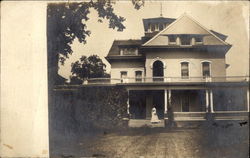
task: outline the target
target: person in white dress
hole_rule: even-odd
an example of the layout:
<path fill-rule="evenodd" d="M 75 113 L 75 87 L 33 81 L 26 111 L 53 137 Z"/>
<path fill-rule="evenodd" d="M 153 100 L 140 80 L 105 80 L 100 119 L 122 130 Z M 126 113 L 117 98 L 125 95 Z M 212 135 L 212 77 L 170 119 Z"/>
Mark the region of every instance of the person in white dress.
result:
<path fill-rule="evenodd" d="M 156 112 L 156 108 L 154 108 L 156 107 L 152 108 L 151 122 L 152 123 L 160 123 L 161 121 L 161 119 L 160 121 Z"/>

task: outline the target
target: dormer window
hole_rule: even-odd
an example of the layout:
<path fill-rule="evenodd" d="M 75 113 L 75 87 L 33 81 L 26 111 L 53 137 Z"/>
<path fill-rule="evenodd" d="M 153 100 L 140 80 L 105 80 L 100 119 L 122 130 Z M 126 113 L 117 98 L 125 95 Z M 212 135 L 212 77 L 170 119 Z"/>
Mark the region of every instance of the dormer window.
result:
<path fill-rule="evenodd" d="M 153 32 L 163 30 L 163 25 L 159 23 L 148 23 L 148 27 L 147 32 Z"/>
<path fill-rule="evenodd" d="M 148 27 L 147 32 L 151 32 L 151 23 L 148 23 Z"/>
<path fill-rule="evenodd" d="M 161 22 L 159 25 L 159 29 L 160 31 L 163 30 L 164 26 Z"/>
<path fill-rule="evenodd" d="M 155 31 L 159 31 L 159 25 L 161 24 L 157 23 L 155 25 Z"/>
<path fill-rule="evenodd" d="M 174 35 L 169 35 L 168 38 L 170 46 L 171 45 L 175 45 L 176 43 L 176 39 L 178 38 Z"/>
<path fill-rule="evenodd" d="M 203 44 L 203 37 L 202 36 L 199 36 L 195 37 L 195 44 Z"/>
<path fill-rule="evenodd" d="M 153 24 L 151 24 L 151 32 L 154 32 L 155 30 L 155 25 Z"/>
<path fill-rule="evenodd" d="M 181 45 L 191 45 L 191 36 L 189 35 L 181 35 L 180 38 Z"/>
<path fill-rule="evenodd" d="M 138 48 L 120 48 L 120 55 L 138 55 Z"/>
<path fill-rule="evenodd" d="M 168 24 L 166 23 L 164 23 L 164 30 L 166 28 Z"/>

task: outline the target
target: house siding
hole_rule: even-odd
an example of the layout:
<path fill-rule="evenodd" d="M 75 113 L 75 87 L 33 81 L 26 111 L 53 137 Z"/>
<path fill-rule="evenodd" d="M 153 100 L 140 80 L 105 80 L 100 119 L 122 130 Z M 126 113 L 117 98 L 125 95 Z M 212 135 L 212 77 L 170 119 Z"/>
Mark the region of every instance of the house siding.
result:
<path fill-rule="evenodd" d="M 143 76 L 145 74 L 144 69 L 144 62 L 132 61 L 122 61 L 118 62 L 118 61 L 116 62 L 112 62 L 111 67 L 111 78 L 118 79 L 121 77 L 121 71 L 127 71 L 127 77 L 135 78 L 135 71 L 142 71 Z M 110 82 L 112 82 L 112 83 L 116 82 L 115 80 Z"/>
<path fill-rule="evenodd" d="M 147 52 L 146 55 L 146 59 L 145 63 L 141 61 L 120 61 L 112 62 L 111 65 L 111 78 L 120 78 L 120 72 L 122 71 L 126 71 L 128 72 L 127 77 L 134 78 L 135 76 L 135 71 L 143 71 L 143 75 L 146 68 L 146 76 L 144 77 L 153 77 L 152 66 L 153 62 L 157 60 L 161 60 L 165 65 L 164 73 L 164 77 L 181 77 L 181 62 L 185 61 L 190 63 L 189 64 L 189 77 L 201 77 L 202 75 L 202 62 L 207 61 L 211 62 L 211 76 L 216 77 L 224 77 L 226 74 L 225 61 L 225 57 L 223 54 L 215 53 L 202 52 L 184 51 L 169 51 L 165 52 L 164 51 L 160 52 Z"/>
<path fill-rule="evenodd" d="M 148 52 L 146 55 L 146 60 L 145 64 L 146 70 L 146 77 L 153 77 L 152 74 L 153 74 L 151 65 L 157 58 L 158 57 L 161 61 L 165 63 L 166 68 L 164 70 L 164 76 L 167 77 L 181 77 L 181 62 L 185 61 L 189 62 L 189 77 L 201 77 L 202 75 L 202 64 L 201 66 L 202 61 L 210 61 L 211 63 L 211 76 L 222 77 L 226 75 L 225 63 L 225 59 L 223 55 L 213 53 L 201 52 L 188 52 L 180 51 L 176 52 L 171 52 L 167 51 L 169 52 Z"/>

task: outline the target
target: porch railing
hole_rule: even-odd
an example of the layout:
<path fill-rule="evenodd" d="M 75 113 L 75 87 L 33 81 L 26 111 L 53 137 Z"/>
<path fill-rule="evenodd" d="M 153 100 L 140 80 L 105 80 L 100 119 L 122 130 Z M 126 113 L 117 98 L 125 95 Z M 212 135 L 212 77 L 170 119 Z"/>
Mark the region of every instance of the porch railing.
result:
<path fill-rule="evenodd" d="M 129 83 L 162 83 L 181 82 L 185 83 L 192 82 L 245 82 L 249 81 L 249 76 L 229 76 L 225 77 L 184 77 L 186 78 L 180 77 L 136 77 L 118 78 L 91 78 L 86 81 L 85 84 L 116 84 L 120 83 L 124 84 Z"/>

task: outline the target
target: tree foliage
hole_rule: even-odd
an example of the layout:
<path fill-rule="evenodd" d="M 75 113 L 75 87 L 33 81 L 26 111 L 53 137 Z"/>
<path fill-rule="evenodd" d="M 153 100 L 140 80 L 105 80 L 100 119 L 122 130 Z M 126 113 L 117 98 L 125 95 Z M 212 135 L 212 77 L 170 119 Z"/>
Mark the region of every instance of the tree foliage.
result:
<path fill-rule="evenodd" d="M 97 78 L 108 77 L 108 75 L 106 72 L 106 66 L 99 57 L 100 56 L 94 55 L 92 55 L 88 57 L 84 56 L 82 56 L 79 60 L 73 63 L 72 63 L 71 67 L 72 65 L 71 71 L 73 76 L 71 76 L 72 79 L 76 79 L 77 78 L 84 81 L 85 80 L 88 78 Z"/>
<path fill-rule="evenodd" d="M 109 21 L 109 28 L 116 29 L 121 32 L 126 27 L 121 23 L 125 21 L 125 18 L 119 16 L 114 13 L 114 10 L 111 2 L 106 0 L 99 0 L 95 1 L 95 2 L 91 0 L 90 2 L 70 3 L 53 3 L 48 5 L 47 12 L 48 17 L 47 18 L 47 29 L 48 44 L 50 49 L 50 53 L 58 58 L 62 64 L 65 60 L 69 54 L 72 54 L 72 50 L 70 45 L 73 43 L 74 39 L 78 39 L 79 43 L 86 43 L 86 37 L 90 35 L 91 31 L 87 29 L 85 22 L 89 20 L 88 16 L 92 7 L 98 12 L 99 20 L 97 21 L 101 22 L 101 19 L 105 19 Z M 59 53 L 61 55 L 59 59 Z"/>
<path fill-rule="evenodd" d="M 53 86 L 56 76 L 54 75 L 58 73 L 58 62 L 60 61 L 62 65 L 66 59 L 69 55 L 73 53 L 71 45 L 76 38 L 79 42 L 85 44 L 86 42 L 86 37 L 90 35 L 91 31 L 87 27 L 86 23 L 89 19 L 88 15 L 89 15 L 91 8 L 97 11 L 98 15 L 98 22 L 102 22 L 102 18 L 109 22 L 109 28 L 115 29 L 118 31 L 122 31 L 126 28 L 123 24 L 126 18 L 116 15 L 114 11 L 113 6 L 115 2 L 114 0 L 91 0 L 89 1 L 80 2 L 52 3 L 48 4 L 47 9 L 47 42 L 48 46 L 47 49 L 48 55 L 48 59 L 49 87 Z M 133 5 L 135 9 L 139 9 L 144 4 L 144 0 L 131 0 Z"/>

